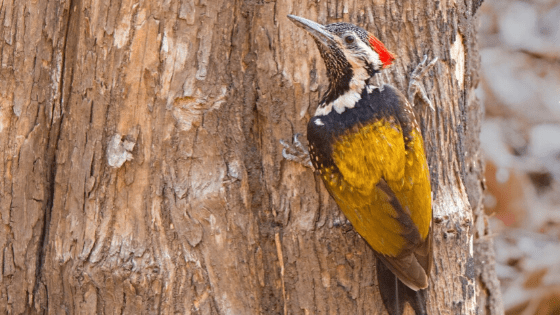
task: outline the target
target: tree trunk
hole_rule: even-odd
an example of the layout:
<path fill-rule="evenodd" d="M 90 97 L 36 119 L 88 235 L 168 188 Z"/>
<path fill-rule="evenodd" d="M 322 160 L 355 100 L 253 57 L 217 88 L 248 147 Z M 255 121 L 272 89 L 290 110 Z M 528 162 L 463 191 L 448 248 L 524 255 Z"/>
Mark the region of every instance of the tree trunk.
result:
<path fill-rule="evenodd" d="M 482 208 L 483 172 L 478 139 L 482 109 L 474 94 L 479 64 L 474 15 L 476 5 L 467 0 L 327 1 L 128 0 L 116 1 L 84 0 L 57 1 L 5 0 L 0 1 L 1 62 L 0 107 L 0 219 L 0 312 L 10 314 L 110 314 L 118 312 L 128 314 L 380 314 L 385 312 L 378 292 L 373 252 L 347 222 L 317 176 L 310 170 L 282 158 L 280 139 L 290 139 L 294 133 L 305 133 L 305 127 L 327 85 L 324 65 L 311 38 L 288 20 L 286 14 L 295 14 L 324 23 L 346 20 L 372 31 L 399 57 L 394 66 L 376 78 L 406 92 L 410 74 L 425 54 L 441 60 L 423 81 L 437 110 L 431 112 L 418 98 L 416 108 L 421 118 L 432 178 L 434 205 L 434 262 L 429 291 L 430 314 L 502 314 L 499 289 L 494 272 L 493 247 Z"/>

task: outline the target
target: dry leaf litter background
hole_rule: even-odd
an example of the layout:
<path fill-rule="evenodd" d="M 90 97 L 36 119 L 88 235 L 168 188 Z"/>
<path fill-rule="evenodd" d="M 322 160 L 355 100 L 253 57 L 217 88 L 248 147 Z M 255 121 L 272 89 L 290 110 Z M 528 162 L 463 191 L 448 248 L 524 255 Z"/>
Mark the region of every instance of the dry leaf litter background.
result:
<path fill-rule="evenodd" d="M 497 273 L 501 283 L 506 314 L 560 314 L 560 0 L 534 0 L 526 1 L 486 0 L 479 11 L 479 37 L 481 52 L 481 83 L 478 90 L 478 97 L 483 101 L 486 112 L 481 134 L 482 147 L 486 157 L 486 187 L 485 206 L 490 218 L 495 240 L 497 265 Z"/>

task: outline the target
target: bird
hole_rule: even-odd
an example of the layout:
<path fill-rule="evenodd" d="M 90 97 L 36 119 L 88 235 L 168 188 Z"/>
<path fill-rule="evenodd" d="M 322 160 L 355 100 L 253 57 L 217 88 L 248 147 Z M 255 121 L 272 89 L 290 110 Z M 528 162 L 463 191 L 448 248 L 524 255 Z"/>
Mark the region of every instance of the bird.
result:
<path fill-rule="evenodd" d="M 426 314 L 426 292 L 433 262 L 432 231 L 432 199 L 429 169 L 424 148 L 423 137 L 413 107 L 402 92 L 388 84 L 377 86 L 369 84 L 371 78 L 381 71 L 391 66 L 396 56 L 388 50 L 382 42 L 371 33 L 356 25 L 340 22 L 325 25 L 294 15 L 287 15 L 293 23 L 307 32 L 314 39 L 325 65 L 329 84 L 307 126 L 308 151 L 298 155 L 284 152 L 284 156 L 293 159 L 302 156 L 321 178 L 327 190 L 353 227 L 375 252 L 377 259 L 377 276 L 382 300 L 389 314 L 402 314 L 407 301 L 418 314 Z M 303 148 L 296 136 L 297 145 L 301 152 Z"/>

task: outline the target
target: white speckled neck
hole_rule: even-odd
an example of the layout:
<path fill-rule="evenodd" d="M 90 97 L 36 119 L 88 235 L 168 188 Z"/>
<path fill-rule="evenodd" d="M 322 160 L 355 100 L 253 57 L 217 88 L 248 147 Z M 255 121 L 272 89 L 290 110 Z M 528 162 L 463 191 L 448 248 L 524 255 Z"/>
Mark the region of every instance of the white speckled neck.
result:
<path fill-rule="evenodd" d="M 361 98 L 362 91 L 366 86 L 366 82 L 369 78 L 367 71 L 362 67 L 358 65 L 353 65 L 354 75 L 349 85 L 349 90 L 333 101 L 327 104 L 323 104 L 318 107 L 315 113 L 315 116 L 322 116 L 327 115 L 334 109 L 337 113 L 341 114 L 348 108 L 353 108 L 358 102 Z"/>

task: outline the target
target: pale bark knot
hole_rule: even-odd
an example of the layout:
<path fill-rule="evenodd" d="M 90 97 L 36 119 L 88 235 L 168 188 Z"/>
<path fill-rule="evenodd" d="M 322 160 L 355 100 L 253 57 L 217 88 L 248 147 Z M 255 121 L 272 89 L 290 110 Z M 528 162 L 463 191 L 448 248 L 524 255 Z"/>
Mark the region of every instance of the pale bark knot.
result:
<path fill-rule="evenodd" d="M 122 136 L 119 134 L 115 134 L 111 139 L 107 148 L 107 160 L 108 164 L 112 167 L 117 168 L 121 167 L 125 162 L 133 159 L 132 151 L 136 143 L 126 140 L 122 141 Z"/>
<path fill-rule="evenodd" d="M 455 42 L 451 45 L 450 49 L 450 53 L 452 58 L 455 62 L 455 77 L 461 90 L 463 89 L 465 70 L 465 50 L 463 44 L 463 37 L 458 31 L 457 33 Z"/>

